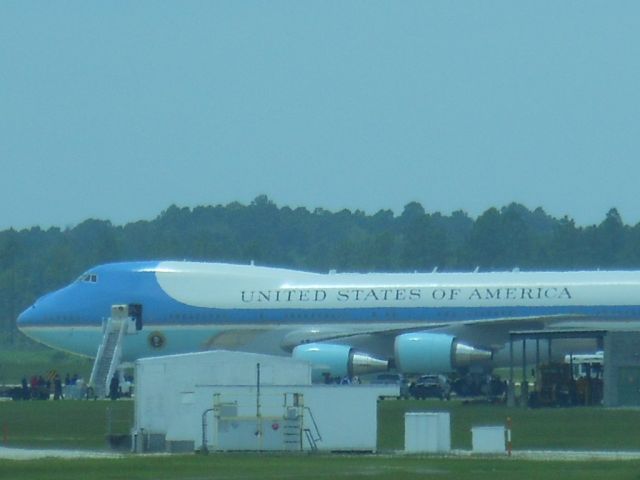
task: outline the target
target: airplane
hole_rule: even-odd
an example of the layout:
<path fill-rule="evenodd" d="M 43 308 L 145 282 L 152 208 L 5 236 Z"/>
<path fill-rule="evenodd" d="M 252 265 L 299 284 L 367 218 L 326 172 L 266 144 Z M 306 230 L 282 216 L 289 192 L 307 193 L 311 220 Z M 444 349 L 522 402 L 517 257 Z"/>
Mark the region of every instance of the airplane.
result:
<path fill-rule="evenodd" d="M 251 265 L 171 261 L 107 263 L 88 270 L 70 285 L 42 297 L 20 315 L 16 322 L 20 330 L 32 339 L 58 349 L 93 357 L 102 340 L 104 328 L 115 304 L 133 306 L 136 325 L 123 341 L 123 360 L 211 349 L 222 349 L 291 356 L 312 363 L 315 378 L 352 376 L 394 370 L 403 374 L 443 373 L 496 363 L 497 354 L 504 353 L 511 331 L 546 329 L 640 329 L 640 271 L 625 271 L 441 273 L 317 273 Z"/>

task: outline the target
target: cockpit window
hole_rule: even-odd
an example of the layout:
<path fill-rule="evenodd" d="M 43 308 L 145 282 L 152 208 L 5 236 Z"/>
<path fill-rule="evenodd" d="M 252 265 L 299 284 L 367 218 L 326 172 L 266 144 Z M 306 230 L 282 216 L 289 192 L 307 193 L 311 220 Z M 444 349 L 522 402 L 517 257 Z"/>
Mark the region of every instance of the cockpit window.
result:
<path fill-rule="evenodd" d="M 98 279 L 98 278 L 97 274 L 89 273 L 87 273 L 82 275 L 75 281 L 77 282 L 92 283 L 97 283 Z"/>

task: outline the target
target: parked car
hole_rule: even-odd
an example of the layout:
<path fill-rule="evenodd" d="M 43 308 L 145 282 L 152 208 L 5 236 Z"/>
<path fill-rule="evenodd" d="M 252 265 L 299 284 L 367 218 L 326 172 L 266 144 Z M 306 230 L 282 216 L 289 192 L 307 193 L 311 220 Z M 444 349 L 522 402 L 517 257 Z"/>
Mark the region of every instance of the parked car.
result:
<path fill-rule="evenodd" d="M 431 375 L 422 375 L 414 382 L 409 385 L 409 393 L 414 397 L 420 399 L 431 398 L 450 399 L 451 391 L 451 387 L 447 378 L 443 375 L 429 374 Z"/>

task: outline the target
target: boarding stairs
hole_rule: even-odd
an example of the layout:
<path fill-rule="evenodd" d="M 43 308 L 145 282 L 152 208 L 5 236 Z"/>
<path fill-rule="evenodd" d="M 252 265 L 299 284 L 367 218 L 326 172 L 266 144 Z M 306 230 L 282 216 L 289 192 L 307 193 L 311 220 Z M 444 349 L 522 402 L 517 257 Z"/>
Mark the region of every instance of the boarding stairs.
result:
<path fill-rule="evenodd" d="M 130 321 L 128 317 L 123 318 L 116 316 L 112 316 L 105 322 L 103 338 L 96 355 L 89 382 L 89 386 L 92 390 L 93 394 L 92 396 L 96 398 L 103 398 L 107 396 L 109 392 L 110 379 L 117 373 L 117 369 L 121 362 L 122 354 L 122 346 Z"/>
<path fill-rule="evenodd" d="M 304 409 L 307 413 L 310 420 L 310 425 L 303 430 L 307 441 L 312 452 L 314 452 L 318 450 L 317 442 L 322 441 L 322 437 L 319 430 L 318 426 L 312 412 L 309 407 L 304 407 Z"/>

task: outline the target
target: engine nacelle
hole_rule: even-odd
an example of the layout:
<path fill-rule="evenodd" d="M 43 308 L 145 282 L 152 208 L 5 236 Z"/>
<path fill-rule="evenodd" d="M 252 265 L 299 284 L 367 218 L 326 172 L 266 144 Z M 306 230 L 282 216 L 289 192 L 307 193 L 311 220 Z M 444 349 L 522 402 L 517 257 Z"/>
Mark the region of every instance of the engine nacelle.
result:
<path fill-rule="evenodd" d="M 347 345 L 316 343 L 310 343 L 296 346 L 292 352 L 292 357 L 296 359 L 306 361 L 312 365 L 312 373 L 313 381 L 322 381 L 326 375 L 333 377 L 350 377 L 371 373 L 382 372 L 388 370 L 389 364 L 388 360 L 381 359 L 369 354 L 358 351 Z"/>
<path fill-rule="evenodd" d="M 492 358 L 492 352 L 469 346 L 458 342 L 454 336 L 445 334 L 424 332 L 402 334 L 396 337 L 394 345 L 396 367 L 400 372 L 410 374 L 433 373 L 446 373 L 451 372 L 460 367 L 468 366 L 472 364 L 487 361 Z"/>

